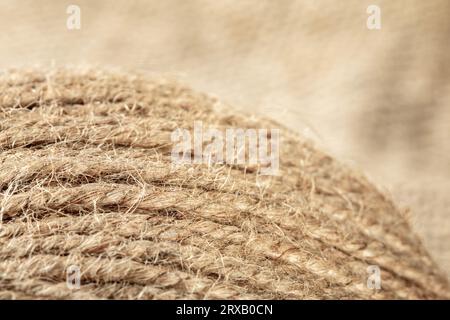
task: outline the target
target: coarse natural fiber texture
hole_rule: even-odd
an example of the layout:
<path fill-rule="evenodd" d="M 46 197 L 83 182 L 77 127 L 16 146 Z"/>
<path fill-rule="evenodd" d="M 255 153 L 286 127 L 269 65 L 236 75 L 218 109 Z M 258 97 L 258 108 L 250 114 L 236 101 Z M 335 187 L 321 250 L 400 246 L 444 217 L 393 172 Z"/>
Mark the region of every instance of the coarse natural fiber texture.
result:
<path fill-rule="evenodd" d="M 192 128 L 195 120 L 219 128 L 280 128 L 278 124 L 265 120 L 237 115 L 227 105 L 168 80 L 149 80 L 141 77 L 89 70 L 5 71 L 0 77 L 0 187 L 1 225 L 0 234 L 0 298 L 139 299 L 233 299 L 449 298 L 449 288 L 446 280 L 410 228 L 404 213 L 360 174 L 344 167 L 306 141 L 281 127 L 280 171 L 280 176 L 259 176 L 255 167 L 216 165 L 173 166 L 170 156 L 172 145 L 169 134 L 177 128 Z M 381 290 L 371 289 L 367 286 L 369 265 L 379 266 L 381 270 Z M 81 272 L 81 288 L 70 288 L 66 283 L 67 267 L 77 265 Z"/>

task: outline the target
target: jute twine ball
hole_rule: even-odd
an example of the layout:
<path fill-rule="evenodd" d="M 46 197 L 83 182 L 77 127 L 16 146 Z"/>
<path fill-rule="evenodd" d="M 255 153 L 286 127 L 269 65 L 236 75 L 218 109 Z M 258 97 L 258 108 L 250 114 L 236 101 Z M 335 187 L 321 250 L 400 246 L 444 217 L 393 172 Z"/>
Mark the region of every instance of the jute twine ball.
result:
<path fill-rule="evenodd" d="M 323 299 L 449 298 L 449 288 L 446 280 L 410 228 L 405 213 L 358 172 L 345 167 L 304 139 L 271 121 L 247 116 L 212 98 L 168 80 L 89 70 L 12 71 L 0 74 L 0 298 L 63 299 Z M 258 168 L 230 163 L 173 165 L 171 134 L 178 128 L 192 130 L 195 120 L 220 130 L 227 128 L 280 128 L 279 176 L 262 176 Z M 80 282 L 70 282 L 73 270 L 78 272 Z"/>

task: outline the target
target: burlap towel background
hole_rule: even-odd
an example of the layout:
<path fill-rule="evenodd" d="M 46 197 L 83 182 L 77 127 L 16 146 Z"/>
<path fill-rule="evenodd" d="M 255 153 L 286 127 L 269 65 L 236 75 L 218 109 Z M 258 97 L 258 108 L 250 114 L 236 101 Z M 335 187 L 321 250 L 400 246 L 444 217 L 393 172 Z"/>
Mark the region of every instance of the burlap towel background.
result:
<path fill-rule="evenodd" d="M 66 29 L 66 6 L 73 3 L 61 1 L 2 1 L 0 5 L 0 66 L 5 69 L 15 65 L 40 63 L 45 66 L 87 63 L 132 69 L 150 73 L 163 72 L 178 78 L 205 92 L 214 93 L 246 111 L 268 115 L 311 137 L 337 157 L 367 171 L 372 179 L 392 192 L 397 201 L 411 207 L 414 225 L 435 257 L 448 272 L 450 268 L 450 225 L 448 192 L 450 188 L 450 149 L 449 145 L 450 103 L 449 63 L 448 54 L 450 34 L 450 3 L 446 0 L 376 1 L 382 10 L 382 30 L 369 32 L 366 27 L 366 7 L 374 2 L 350 0 L 341 2 L 328 0 L 312 1 L 219 1 L 123 1 L 77 1 L 82 13 L 82 30 L 70 31 Z"/>

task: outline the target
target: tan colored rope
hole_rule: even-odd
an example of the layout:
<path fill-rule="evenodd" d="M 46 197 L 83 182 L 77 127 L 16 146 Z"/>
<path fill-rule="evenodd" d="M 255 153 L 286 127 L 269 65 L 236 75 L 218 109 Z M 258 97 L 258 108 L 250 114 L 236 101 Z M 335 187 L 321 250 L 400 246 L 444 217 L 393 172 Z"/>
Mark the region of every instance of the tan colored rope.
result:
<path fill-rule="evenodd" d="M 172 82 L 98 71 L 52 70 L 48 71 L 9 71 L 0 76 L 0 202 L 1 210 L 0 249 L 0 298 L 24 298 L 203 299 L 235 299 L 448 298 L 450 289 L 445 279 L 411 230 L 403 213 L 359 173 L 344 167 L 306 141 L 271 121 L 244 116 L 213 99 Z M 191 129 L 195 120 L 219 128 L 281 128 L 280 176 L 260 176 L 252 167 L 223 165 L 196 165 L 176 167 L 171 161 L 171 132 L 177 128 Z M 367 288 L 368 265 L 377 265 L 381 271 L 381 290 Z M 81 288 L 69 288 L 66 283 L 67 267 L 77 265 L 81 273 Z"/>

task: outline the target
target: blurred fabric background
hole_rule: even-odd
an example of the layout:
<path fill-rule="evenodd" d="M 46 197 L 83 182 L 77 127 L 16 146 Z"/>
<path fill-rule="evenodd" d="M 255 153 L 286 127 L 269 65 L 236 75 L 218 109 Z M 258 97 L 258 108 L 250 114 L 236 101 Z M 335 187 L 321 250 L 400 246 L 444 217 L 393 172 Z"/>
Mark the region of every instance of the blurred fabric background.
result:
<path fill-rule="evenodd" d="M 310 139 L 342 161 L 360 169 L 400 204 L 411 209 L 412 224 L 444 271 L 450 274 L 450 65 L 450 0 L 376 0 L 360 0 L 226 1 L 166 1 L 61 1 L 1 0 L 0 8 L 0 67 L 85 65 L 110 67 L 150 74 L 157 73 L 176 78 L 198 90 L 213 94 L 246 112 L 270 116 Z M 382 30 L 367 30 L 367 7 L 373 3 L 381 8 Z M 66 9 L 71 3 L 81 8 L 81 30 L 68 30 Z"/>

